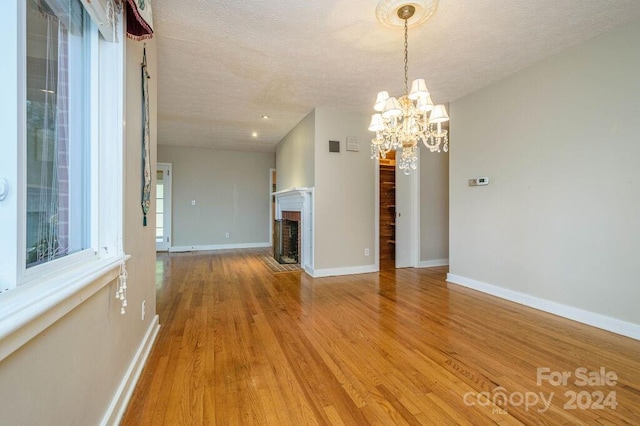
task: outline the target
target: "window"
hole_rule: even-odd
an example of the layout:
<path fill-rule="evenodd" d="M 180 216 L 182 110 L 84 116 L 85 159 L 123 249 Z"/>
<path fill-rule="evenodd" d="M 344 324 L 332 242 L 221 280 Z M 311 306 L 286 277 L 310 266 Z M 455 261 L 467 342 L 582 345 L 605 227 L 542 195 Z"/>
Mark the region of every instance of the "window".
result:
<path fill-rule="evenodd" d="M 0 160 L 0 270 L 0 322 L 4 316 L 7 299 L 18 300 L 13 306 L 32 304 L 39 294 L 50 295 L 63 288 L 67 293 L 72 285 L 81 286 L 80 281 L 122 257 L 122 173 L 124 74 L 124 35 L 120 3 L 113 0 L 1 0 L 0 5 L 0 26 L 3 30 L 0 44 L 3 60 L 0 64 L 0 82 L 3 94 L 0 98 L 0 126 L 3 130 Z"/>
<path fill-rule="evenodd" d="M 0 361 L 105 286 L 116 281 L 124 261 L 122 245 L 122 218 L 124 57 L 122 14 L 113 0 L 0 0 L 0 51 L 3 57 L 0 63 L 0 127 L 2 134 L 0 161 Z"/>
<path fill-rule="evenodd" d="M 90 134 L 89 81 L 91 44 L 90 31 L 85 12 L 80 0 L 31 0 L 27 2 L 26 21 L 26 267 L 29 268 L 90 248 Z"/>

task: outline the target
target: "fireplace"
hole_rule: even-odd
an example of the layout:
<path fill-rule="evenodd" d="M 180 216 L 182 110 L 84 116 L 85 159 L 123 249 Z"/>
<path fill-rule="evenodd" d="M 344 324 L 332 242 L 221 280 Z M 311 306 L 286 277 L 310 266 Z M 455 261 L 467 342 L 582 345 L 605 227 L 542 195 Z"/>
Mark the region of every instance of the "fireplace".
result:
<path fill-rule="evenodd" d="M 274 256 L 277 261 L 282 264 L 298 264 L 300 259 L 299 254 L 301 236 L 300 221 L 300 212 L 282 211 L 282 219 L 275 221 Z"/>
<path fill-rule="evenodd" d="M 314 250 L 313 241 L 313 188 L 306 187 L 302 188 L 297 187 L 272 193 L 276 201 L 273 241 L 274 258 L 280 262 L 294 262 L 298 264 L 312 276 L 314 268 L 313 255 Z"/>

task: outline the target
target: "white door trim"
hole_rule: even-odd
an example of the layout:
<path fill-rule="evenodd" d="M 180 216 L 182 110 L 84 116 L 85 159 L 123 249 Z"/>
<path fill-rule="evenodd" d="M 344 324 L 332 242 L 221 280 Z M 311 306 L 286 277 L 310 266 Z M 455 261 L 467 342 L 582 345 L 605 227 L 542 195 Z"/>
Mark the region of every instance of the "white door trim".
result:
<path fill-rule="evenodd" d="M 412 255 L 412 267 L 416 268 L 420 266 L 421 256 L 421 229 L 420 225 L 421 219 L 421 214 L 420 209 L 421 199 L 420 195 L 421 191 L 420 183 L 421 179 L 421 147 L 419 144 L 417 152 L 417 169 L 413 172 L 415 181 L 414 182 L 414 186 L 415 190 L 412 194 L 412 202 L 413 218 L 412 235 L 413 237 L 412 242 L 413 246 Z"/>
<path fill-rule="evenodd" d="M 163 213 L 163 230 L 164 228 L 163 242 L 161 243 L 156 242 L 156 251 L 168 251 L 172 246 L 172 232 L 171 228 L 172 222 L 172 165 L 171 163 L 165 163 L 157 162 L 157 170 L 164 169 L 166 172 L 166 176 L 163 180 L 164 184 Z"/>
<path fill-rule="evenodd" d="M 379 160 L 375 159 L 374 164 L 375 171 L 374 172 L 375 180 L 374 193 L 375 193 L 374 200 L 374 210 L 375 214 L 374 221 L 375 232 L 374 243 L 374 252 L 375 270 L 380 272 L 380 199 L 379 201 L 380 193 L 380 167 Z"/>
<path fill-rule="evenodd" d="M 273 230 L 274 220 L 273 213 L 274 215 L 273 209 L 273 205 L 274 201 L 272 201 L 274 196 L 273 193 L 274 192 L 273 187 L 273 172 L 277 172 L 275 168 L 270 168 L 269 171 L 269 229 L 269 238 L 270 246 L 273 246 Z M 277 176 L 276 179 L 277 181 Z"/>

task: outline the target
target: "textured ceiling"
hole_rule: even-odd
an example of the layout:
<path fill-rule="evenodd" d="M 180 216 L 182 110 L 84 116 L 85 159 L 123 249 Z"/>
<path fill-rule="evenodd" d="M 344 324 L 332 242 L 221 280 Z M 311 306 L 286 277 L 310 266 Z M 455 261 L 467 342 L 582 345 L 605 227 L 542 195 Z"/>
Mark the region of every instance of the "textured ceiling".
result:
<path fill-rule="evenodd" d="M 265 1 L 207 0 L 154 0 L 154 26 L 158 48 L 158 143 L 169 145 L 214 147 L 243 150 L 274 151 L 277 143 L 314 107 L 332 107 L 370 112 L 377 92 L 383 89 L 397 95 L 403 91 L 403 30 L 386 28 L 375 19 L 375 0 L 273 0 Z M 440 0 L 438 9 L 426 24 L 409 30 L 409 79 L 424 77 L 436 103 L 450 102 L 530 65 L 534 62 L 640 16 L 640 0 Z M 261 119 L 262 114 L 270 116 L 269 120 Z"/>

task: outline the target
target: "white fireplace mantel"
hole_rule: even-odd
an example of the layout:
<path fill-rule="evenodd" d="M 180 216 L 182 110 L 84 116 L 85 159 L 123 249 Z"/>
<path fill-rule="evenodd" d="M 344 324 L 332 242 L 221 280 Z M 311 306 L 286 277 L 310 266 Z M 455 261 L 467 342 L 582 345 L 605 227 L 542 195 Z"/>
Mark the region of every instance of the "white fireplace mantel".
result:
<path fill-rule="evenodd" d="M 306 198 L 309 198 L 313 191 L 313 188 L 304 187 L 302 188 L 293 188 L 271 193 L 275 196 L 276 202 L 276 219 L 282 219 L 282 211 L 293 211 L 302 212 L 305 205 Z"/>
<path fill-rule="evenodd" d="M 313 187 L 296 187 L 271 193 L 275 198 L 275 219 L 278 220 L 282 219 L 282 212 L 287 211 L 300 212 L 302 233 L 301 234 L 300 263 L 304 270 L 311 275 L 313 275 L 313 251 L 314 247 L 313 240 Z"/>

